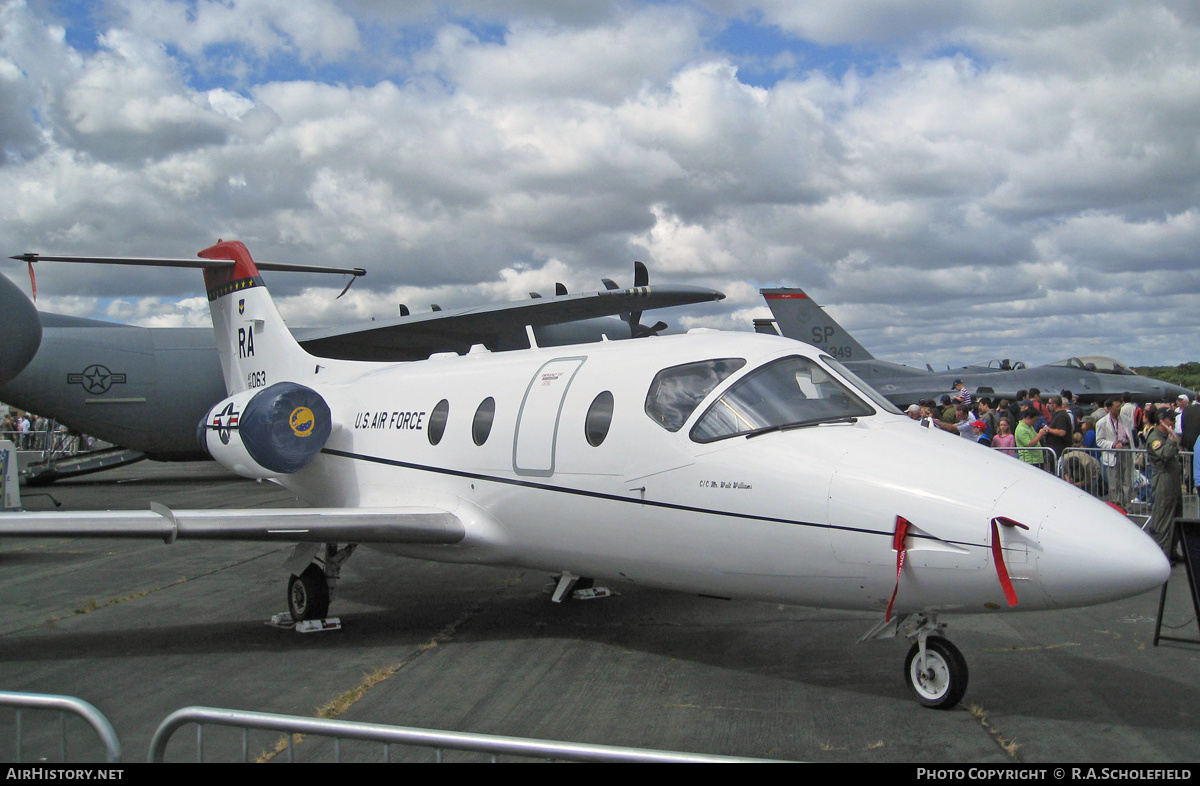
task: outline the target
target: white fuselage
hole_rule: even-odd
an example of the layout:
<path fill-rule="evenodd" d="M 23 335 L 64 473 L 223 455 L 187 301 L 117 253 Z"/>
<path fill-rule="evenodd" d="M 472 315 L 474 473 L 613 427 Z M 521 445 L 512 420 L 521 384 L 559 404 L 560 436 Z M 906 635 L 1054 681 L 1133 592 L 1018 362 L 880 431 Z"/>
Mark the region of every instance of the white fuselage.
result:
<path fill-rule="evenodd" d="M 885 410 L 861 395 L 870 413 L 853 420 L 704 442 L 693 439 L 693 427 L 723 393 L 765 363 L 790 356 L 820 359 L 818 349 L 786 339 L 747 333 L 706 332 L 652 339 L 447 357 L 386 366 L 357 366 L 333 384 L 308 381 L 328 401 L 335 426 L 324 450 L 308 467 L 279 481 L 311 505 L 327 507 L 381 507 L 424 504 L 453 511 L 466 523 L 467 539 L 454 546 L 376 546 L 408 557 L 510 565 L 704 594 L 838 608 L 883 611 L 896 585 L 897 553 L 892 547 L 897 515 L 910 521 L 906 560 L 895 601 L 896 612 L 1008 610 L 992 553 L 993 530 L 999 533 L 1006 567 L 1023 610 L 1093 604 L 1147 590 L 1166 580 L 1167 563 L 1153 541 L 1112 508 L 1042 470 Z M 662 369 L 717 358 L 740 358 L 746 363 L 706 394 L 678 429 L 670 432 L 647 413 L 647 392 Z M 611 421 L 598 445 L 590 444 L 588 430 L 604 423 L 592 406 L 605 391 L 611 394 Z M 473 431 L 480 403 L 490 398 L 495 402 L 492 425 L 481 445 Z M 448 406 L 440 442 L 429 439 L 434 410 L 444 399 Z M 999 515 L 1029 528 L 992 527 Z M 835 369 L 829 373 L 853 391 L 858 388 Z"/>

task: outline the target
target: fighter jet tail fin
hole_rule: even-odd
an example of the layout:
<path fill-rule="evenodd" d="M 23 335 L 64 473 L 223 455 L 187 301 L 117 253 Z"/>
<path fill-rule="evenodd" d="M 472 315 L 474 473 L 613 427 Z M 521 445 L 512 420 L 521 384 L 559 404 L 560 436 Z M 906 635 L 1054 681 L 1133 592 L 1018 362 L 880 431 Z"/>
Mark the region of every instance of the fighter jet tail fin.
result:
<path fill-rule="evenodd" d="M 773 314 L 780 332 L 786 337 L 816 346 L 840 360 L 869 360 L 874 357 L 800 288 L 776 288 L 760 290 Z"/>

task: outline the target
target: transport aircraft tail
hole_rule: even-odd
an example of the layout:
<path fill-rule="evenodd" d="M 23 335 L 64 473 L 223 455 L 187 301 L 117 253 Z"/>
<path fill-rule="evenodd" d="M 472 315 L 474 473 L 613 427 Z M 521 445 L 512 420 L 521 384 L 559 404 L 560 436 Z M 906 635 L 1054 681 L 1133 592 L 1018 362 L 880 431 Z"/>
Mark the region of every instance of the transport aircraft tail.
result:
<path fill-rule="evenodd" d="M 873 356 L 860 344 L 834 319 L 802 290 L 797 288 L 775 288 L 760 290 L 773 314 L 781 334 L 786 337 L 816 346 L 842 361 L 872 360 Z"/>

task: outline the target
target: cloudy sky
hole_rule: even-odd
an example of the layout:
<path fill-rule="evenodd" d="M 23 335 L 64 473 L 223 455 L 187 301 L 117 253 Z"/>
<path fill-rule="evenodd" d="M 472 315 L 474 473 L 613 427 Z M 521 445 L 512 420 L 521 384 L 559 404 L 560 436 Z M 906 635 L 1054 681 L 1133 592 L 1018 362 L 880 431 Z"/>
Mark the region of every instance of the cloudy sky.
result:
<path fill-rule="evenodd" d="M 572 292 L 598 289 L 601 275 L 630 284 L 632 259 L 649 263 L 652 281 L 704 284 L 728 293 L 724 303 L 659 315 L 674 325 L 749 329 L 752 317 L 768 315 L 757 290 L 764 286 L 803 286 L 879 357 L 902 362 L 951 364 L 1002 356 L 1037 362 L 1101 352 L 1134 364 L 1172 364 L 1200 357 L 1200 6 L 1193 0 L 1006 0 L 681 0 L 637 3 L 618 0 L 99 0 L 0 0 L 0 251 L 189 256 L 219 238 L 242 240 L 260 260 L 363 265 L 370 273 L 335 304 L 340 281 L 276 273 L 268 281 L 292 325 L 313 325 L 395 314 L 399 301 L 417 309 L 516 299 L 563 281 Z M 42 264 L 36 268 L 41 309 L 153 325 L 208 323 L 196 273 Z M 8 261 L 0 270 L 28 291 L 24 266 Z"/>

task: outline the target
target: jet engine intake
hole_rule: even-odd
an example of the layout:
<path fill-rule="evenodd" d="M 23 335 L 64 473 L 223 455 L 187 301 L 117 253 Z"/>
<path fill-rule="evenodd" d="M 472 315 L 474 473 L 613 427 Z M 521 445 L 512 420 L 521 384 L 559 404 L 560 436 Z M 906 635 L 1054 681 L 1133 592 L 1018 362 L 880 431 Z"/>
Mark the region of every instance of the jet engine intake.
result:
<path fill-rule="evenodd" d="M 309 463 L 323 448 L 332 430 L 331 410 L 318 392 L 298 383 L 282 382 L 257 391 L 244 391 L 229 397 L 212 408 L 198 427 L 198 442 L 217 462 L 244 477 L 269 478 L 297 472 Z"/>

